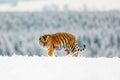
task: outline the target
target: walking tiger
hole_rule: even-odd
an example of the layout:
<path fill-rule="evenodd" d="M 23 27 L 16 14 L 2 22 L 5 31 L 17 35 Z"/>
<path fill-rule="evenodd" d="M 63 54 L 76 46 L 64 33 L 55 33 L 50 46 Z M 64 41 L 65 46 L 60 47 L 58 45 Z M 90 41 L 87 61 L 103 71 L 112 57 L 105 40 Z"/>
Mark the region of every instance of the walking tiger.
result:
<path fill-rule="evenodd" d="M 69 33 L 61 32 L 57 32 L 59 33 L 51 34 L 45 34 L 41 36 L 40 36 L 39 40 L 39 44 L 44 47 L 47 47 L 48 49 L 48 56 L 52 56 L 54 52 L 54 50 L 59 50 L 64 49 L 64 51 L 68 54 L 73 53 L 73 56 L 77 57 L 78 56 L 78 52 L 81 51 L 85 50 L 86 46 L 84 43 L 83 48 L 80 49 L 78 46 L 77 41 L 75 36 Z"/>

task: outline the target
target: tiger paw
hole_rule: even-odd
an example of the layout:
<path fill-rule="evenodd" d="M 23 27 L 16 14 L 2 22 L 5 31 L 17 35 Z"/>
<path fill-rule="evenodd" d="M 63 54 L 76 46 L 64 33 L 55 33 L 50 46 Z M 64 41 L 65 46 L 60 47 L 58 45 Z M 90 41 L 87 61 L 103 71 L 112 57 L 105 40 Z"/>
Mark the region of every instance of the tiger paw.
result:
<path fill-rule="evenodd" d="M 74 52 L 73 56 L 76 57 L 78 57 L 78 52 L 76 52 L 78 51 Z"/>

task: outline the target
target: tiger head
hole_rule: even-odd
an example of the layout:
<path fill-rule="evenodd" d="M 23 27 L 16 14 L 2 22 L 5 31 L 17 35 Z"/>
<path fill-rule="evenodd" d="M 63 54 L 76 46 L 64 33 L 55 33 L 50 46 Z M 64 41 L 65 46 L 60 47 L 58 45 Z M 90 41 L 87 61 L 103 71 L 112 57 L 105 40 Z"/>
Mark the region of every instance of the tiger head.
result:
<path fill-rule="evenodd" d="M 50 34 L 47 34 L 40 36 L 39 40 L 39 44 L 44 47 L 49 47 L 50 43 Z"/>

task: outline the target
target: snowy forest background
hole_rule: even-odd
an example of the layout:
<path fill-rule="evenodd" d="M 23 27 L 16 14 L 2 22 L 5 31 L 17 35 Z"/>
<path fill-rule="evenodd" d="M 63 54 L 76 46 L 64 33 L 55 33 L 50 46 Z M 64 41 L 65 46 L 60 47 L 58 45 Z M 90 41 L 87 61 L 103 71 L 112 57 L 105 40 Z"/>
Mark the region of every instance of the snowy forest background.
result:
<path fill-rule="evenodd" d="M 40 56 L 45 55 L 47 54 L 47 50 L 39 46 L 39 44 L 38 40 L 40 36 L 40 35 L 48 33 L 64 32 L 68 32 L 73 34 L 77 36 L 79 47 L 82 47 L 83 44 L 86 44 L 87 48 L 84 52 L 81 52 L 79 53 L 86 57 L 120 57 L 120 12 L 119 10 L 101 11 L 92 11 L 86 10 L 82 11 L 66 10 L 59 10 L 45 9 L 43 10 L 39 12 L 0 12 L 0 55 L 3 56 L 23 55 L 24 56 L 26 55 L 31 56 L 35 56 L 33 55 Z M 59 56 L 63 56 L 64 55 L 64 51 L 56 51 L 55 54 Z"/>

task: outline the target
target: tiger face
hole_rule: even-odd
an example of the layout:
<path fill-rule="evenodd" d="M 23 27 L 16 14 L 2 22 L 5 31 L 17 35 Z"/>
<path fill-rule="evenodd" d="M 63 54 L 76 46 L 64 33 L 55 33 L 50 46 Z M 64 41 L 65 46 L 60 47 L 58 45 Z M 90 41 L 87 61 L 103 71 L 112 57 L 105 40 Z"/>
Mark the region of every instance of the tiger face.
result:
<path fill-rule="evenodd" d="M 49 39 L 50 37 L 51 36 L 46 34 L 42 36 L 40 36 L 39 40 L 39 44 L 44 47 L 49 47 L 50 43 Z"/>

